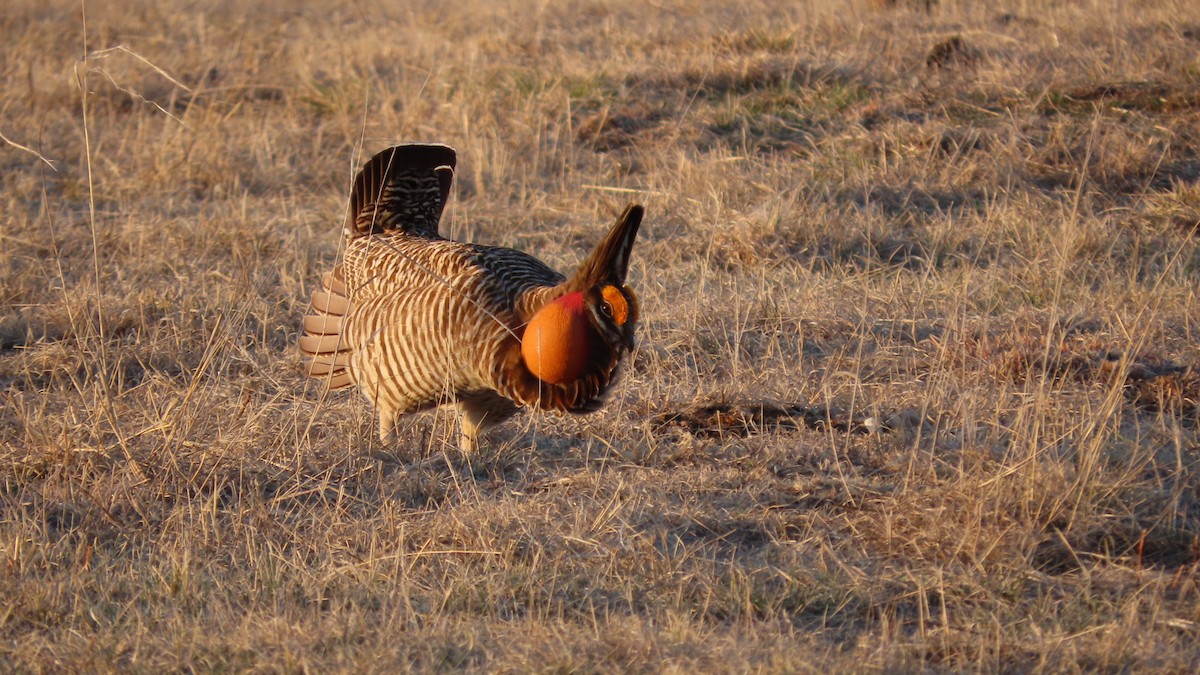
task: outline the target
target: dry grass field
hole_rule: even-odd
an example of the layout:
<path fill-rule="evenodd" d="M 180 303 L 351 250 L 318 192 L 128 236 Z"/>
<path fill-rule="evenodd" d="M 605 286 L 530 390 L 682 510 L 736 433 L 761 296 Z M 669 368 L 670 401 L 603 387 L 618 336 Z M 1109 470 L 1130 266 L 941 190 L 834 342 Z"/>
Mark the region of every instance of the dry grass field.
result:
<path fill-rule="evenodd" d="M 0 620 L 0 664 L 12 671 L 328 671 L 781 672 L 1010 671 L 1197 672 L 1200 652 L 1200 7 L 1188 0 L 703 2 L 616 0 L 320 3 L 6 0 L 0 16 Z M 300 372 L 295 340 L 309 290 L 338 257 L 348 184 L 362 161 L 385 146 L 413 139 L 456 146 L 460 170 L 443 226 L 456 238 L 520 248 L 568 271 L 631 200 L 648 207 L 630 274 L 643 302 L 639 346 L 606 410 L 591 416 L 523 415 L 488 434 L 480 456 L 461 457 L 448 411 L 404 417 L 396 445 L 380 444 L 366 400 L 346 392 L 324 399 Z"/>

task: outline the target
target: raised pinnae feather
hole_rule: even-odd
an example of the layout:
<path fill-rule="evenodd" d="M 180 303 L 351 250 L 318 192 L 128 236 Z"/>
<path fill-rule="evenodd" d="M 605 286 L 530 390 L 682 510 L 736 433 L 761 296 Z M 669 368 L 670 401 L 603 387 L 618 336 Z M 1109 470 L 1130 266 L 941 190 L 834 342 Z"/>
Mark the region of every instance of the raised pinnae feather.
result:
<path fill-rule="evenodd" d="M 397 229 L 418 236 L 439 238 L 438 227 L 441 215 L 448 198 L 456 162 L 456 152 L 448 146 L 435 144 L 405 144 L 386 149 L 368 161 L 355 179 L 350 198 L 350 222 L 345 231 L 349 239 Z"/>
<path fill-rule="evenodd" d="M 618 219 L 611 230 L 580 266 L 575 274 L 567 283 L 565 292 L 582 291 L 604 282 L 623 286 L 627 275 L 631 251 L 644 214 L 644 208 L 638 204 L 629 204 Z"/>

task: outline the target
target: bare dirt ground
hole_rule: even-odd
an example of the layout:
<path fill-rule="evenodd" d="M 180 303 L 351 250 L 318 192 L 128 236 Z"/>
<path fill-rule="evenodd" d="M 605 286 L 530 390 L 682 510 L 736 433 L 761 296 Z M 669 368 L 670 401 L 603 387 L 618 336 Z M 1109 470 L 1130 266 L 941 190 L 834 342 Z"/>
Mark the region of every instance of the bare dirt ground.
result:
<path fill-rule="evenodd" d="M 0 628 L 0 662 L 17 671 L 831 671 L 962 670 L 1196 672 L 1200 665 L 1200 10 L 1194 2 L 1098 1 L 745 3 L 612 0 L 390 3 L 83 2 L 8 0 L 0 16 Z M 630 275 L 643 303 L 640 345 L 607 409 L 584 419 L 528 414 L 490 433 L 479 457 L 458 456 L 448 413 L 405 417 L 395 446 L 379 444 L 367 404 L 355 394 L 323 399 L 300 373 L 294 344 L 309 289 L 336 260 L 349 180 L 374 151 L 410 139 L 456 146 L 461 166 L 444 226 L 454 237 L 522 248 L 568 271 L 630 200 L 648 207 Z"/>

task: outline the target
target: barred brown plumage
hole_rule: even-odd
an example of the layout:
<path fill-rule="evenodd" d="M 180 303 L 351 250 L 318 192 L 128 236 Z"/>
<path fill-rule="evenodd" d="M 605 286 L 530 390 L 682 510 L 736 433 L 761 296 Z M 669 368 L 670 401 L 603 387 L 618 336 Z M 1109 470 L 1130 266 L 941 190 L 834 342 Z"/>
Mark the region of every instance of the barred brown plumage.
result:
<path fill-rule="evenodd" d="M 475 451 L 479 432 L 512 416 L 521 406 L 576 413 L 598 410 L 615 379 L 624 356 L 633 349 L 638 307 L 635 293 L 625 285 L 630 254 L 644 212 L 640 205 L 629 205 L 606 236 L 569 280 L 528 254 L 516 250 L 444 239 L 437 230 L 456 166 L 455 150 L 443 145 L 408 144 L 386 149 L 369 160 L 354 181 L 344 261 L 322 277 L 321 288 L 313 293 L 299 342 L 308 375 L 322 379 L 330 391 L 355 385 L 375 404 L 381 438 L 391 439 L 398 414 L 456 402 L 461 414 L 461 449 Z M 539 343 L 522 345 L 530 323 Z"/>

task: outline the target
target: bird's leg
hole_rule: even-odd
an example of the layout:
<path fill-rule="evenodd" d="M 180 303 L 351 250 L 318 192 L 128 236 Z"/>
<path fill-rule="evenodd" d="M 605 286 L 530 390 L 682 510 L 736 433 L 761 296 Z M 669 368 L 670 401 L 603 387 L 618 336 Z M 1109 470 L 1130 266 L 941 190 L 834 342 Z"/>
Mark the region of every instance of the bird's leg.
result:
<path fill-rule="evenodd" d="M 478 438 L 482 425 L 482 420 L 478 420 L 472 419 L 472 415 L 468 414 L 464 406 L 460 406 L 461 413 L 460 418 L 460 451 L 466 456 L 472 456 L 478 452 Z"/>
<path fill-rule="evenodd" d="M 482 432 L 506 419 L 516 412 L 517 408 L 511 401 L 493 393 L 487 393 L 461 397 L 458 402 L 461 429 L 460 448 L 465 455 L 475 454 L 478 450 L 478 438 Z"/>
<path fill-rule="evenodd" d="M 478 439 L 481 432 L 495 423 L 489 414 L 490 410 L 485 399 L 476 397 L 461 398 L 457 406 L 460 412 L 460 451 L 467 456 L 472 456 L 478 452 Z"/>
<path fill-rule="evenodd" d="M 381 441 L 386 444 L 392 443 L 395 439 L 395 432 L 396 414 L 394 410 L 380 405 L 377 411 L 379 420 L 379 433 Z"/>

